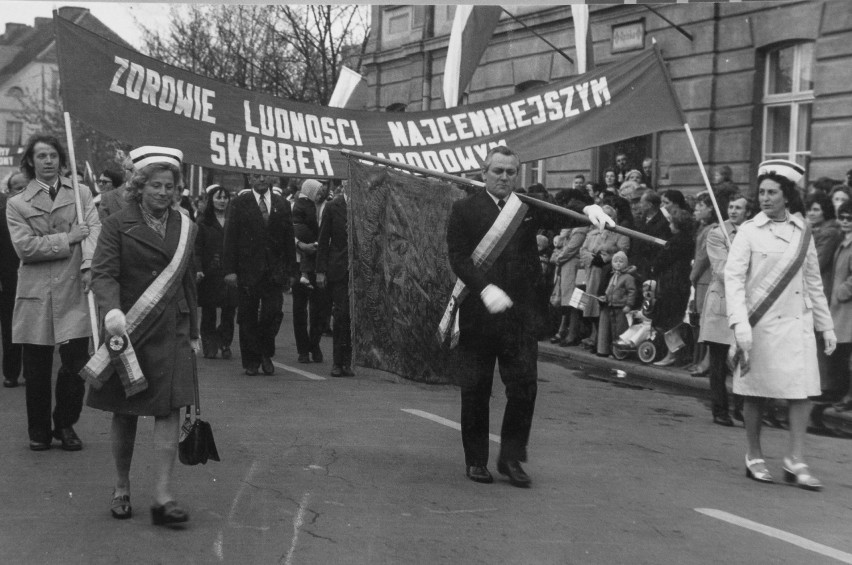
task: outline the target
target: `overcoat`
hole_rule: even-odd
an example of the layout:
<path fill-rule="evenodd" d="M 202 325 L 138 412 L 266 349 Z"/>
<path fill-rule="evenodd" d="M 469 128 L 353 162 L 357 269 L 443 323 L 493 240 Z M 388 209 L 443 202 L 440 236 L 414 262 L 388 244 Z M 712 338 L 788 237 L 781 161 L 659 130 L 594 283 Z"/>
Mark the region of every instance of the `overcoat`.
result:
<path fill-rule="evenodd" d="M 731 345 L 734 341 L 733 330 L 729 327 L 725 300 L 724 270 L 728 255 L 728 244 L 718 223 L 707 234 L 706 246 L 708 258 L 711 266 L 711 277 L 701 314 L 699 341 Z M 732 242 L 737 232 L 737 226 L 727 219 L 723 224 Z"/>
<path fill-rule="evenodd" d="M 706 244 L 708 233 L 717 224 L 711 224 L 707 225 L 702 225 L 698 230 L 696 236 L 694 257 L 690 277 L 690 281 L 695 288 L 695 306 L 698 313 L 702 312 L 706 294 L 711 278 L 711 267 L 706 248 Z"/>
<path fill-rule="evenodd" d="M 843 235 L 840 229 L 839 225 L 835 219 L 829 219 L 811 227 L 818 258 L 824 288 L 827 298 L 831 298 L 828 289 L 831 284 L 832 270 L 832 263 L 836 250 L 843 239 Z"/>
<path fill-rule="evenodd" d="M 659 251 L 653 263 L 652 270 L 653 277 L 657 282 L 657 291 L 658 299 L 651 317 L 653 326 L 667 331 L 675 327 L 682 321 L 688 304 L 690 293 L 690 286 L 689 275 L 691 268 L 690 264 L 694 254 L 694 241 L 690 232 L 682 231 L 671 236 L 664 247 Z"/>
<path fill-rule="evenodd" d="M 61 185 L 54 201 L 35 179 L 21 192 L 7 201 L 7 223 L 12 243 L 21 262 L 18 273 L 17 293 L 13 318 L 13 342 L 41 345 L 55 345 L 71 339 L 92 336 L 88 305 L 81 279 L 81 269 L 89 269 L 101 226 L 90 190 L 84 184 L 79 187 L 85 221 L 90 230 L 87 239 L 69 246 L 68 232 L 77 222 L 74 191 L 70 179 L 60 178 Z"/>
<path fill-rule="evenodd" d="M 825 291 L 830 297 L 830 309 L 835 328 L 838 343 L 852 343 L 852 242 L 843 239 L 835 252 L 829 287 Z"/>
<path fill-rule="evenodd" d="M 558 280 L 560 287 L 558 291 L 561 297 L 561 305 L 567 306 L 571 298 L 577 282 L 577 277 L 580 266 L 580 252 L 591 226 L 580 226 L 574 228 L 562 230 L 562 244 L 554 253 L 559 276 Z"/>
<path fill-rule="evenodd" d="M 203 215 L 198 220 L 198 232 L 195 243 L 195 267 L 205 275 L 198 283 L 198 302 L 200 307 L 212 307 L 219 308 L 237 305 L 237 295 L 236 290 L 226 286 L 224 282 L 223 253 L 224 227 L 214 218 L 208 223 Z"/>
<path fill-rule="evenodd" d="M 102 222 L 107 217 L 125 208 L 128 204 L 126 197 L 126 189 L 122 184 L 122 186 L 104 193 L 101 196 L 101 201 L 99 209 L 99 214 Z"/>
<path fill-rule="evenodd" d="M 605 271 L 609 272 L 609 266 L 613 255 L 619 251 L 628 252 L 630 248 L 630 238 L 612 231 L 605 231 L 591 230 L 585 239 L 580 251 L 581 266 L 586 270 L 586 292 L 598 296 L 604 293 Z M 597 317 L 600 313 L 600 306 L 598 300 L 589 300 L 582 314 L 586 317 Z M 605 267 L 592 266 L 591 262 L 595 254 L 600 254 Z"/>
<path fill-rule="evenodd" d="M 752 329 L 752 348 L 750 354 L 750 371 L 743 375 L 735 374 L 733 391 L 737 394 L 775 398 L 800 399 L 821 394 L 814 330 L 823 332 L 834 328 L 823 288 L 815 246 L 811 237 L 804 263 L 777 299 Z M 785 230 L 804 231 L 804 220 L 796 214 L 790 214 L 782 226 L 778 226 L 761 211 L 754 218 L 743 223 L 732 244 L 725 270 L 726 303 L 730 328 L 741 322 L 748 323 L 748 307 L 754 299 L 751 292 L 767 275 L 778 262 L 791 242 Z"/>
<path fill-rule="evenodd" d="M 194 392 L 190 339 L 198 339 L 197 302 L 194 262 L 191 256 L 182 275 L 179 288 L 170 301 L 161 301 L 152 312 L 153 321 L 143 334 L 134 336 L 133 345 L 143 373 L 148 382 L 147 389 L 126 399 L 120 377 L 115 372 L 100 389 L 91 388 L 87 398 L 87 406 L 122 414 L 166 416 L 174 409 L 194 403 Z M 181 222 L 179 211 L 170 210 L 164 240 L 144 222 L 139 205 L 133 202 L 119 212 L 106 218 L 92 264 L 92 286 L 102 315 L 117 307 L 126 314 L 138 299 L 170 262 L 178 247 Z M 197 227 L 193 222 L 187 243 L 189 253 L 193 253 Z"/>
<path fill-rule="evenodd" d="M 348 246 L 347 211 L 347 203 L 344 195 L 339 195 L 326 205 L 323 211 L 319 232 L 316 266 L 317 272 L 326 273 L 329 282 L 348 281 L 349 273 Z"/>

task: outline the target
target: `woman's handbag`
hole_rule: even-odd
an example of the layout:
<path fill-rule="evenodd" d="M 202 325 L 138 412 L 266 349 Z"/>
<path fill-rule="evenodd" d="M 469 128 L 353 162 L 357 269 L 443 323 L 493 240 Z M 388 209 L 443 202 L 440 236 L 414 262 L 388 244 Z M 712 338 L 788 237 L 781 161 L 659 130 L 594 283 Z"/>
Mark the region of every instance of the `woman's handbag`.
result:
<path fill-rule="evenodd" d="M 195 350 L 192 350 L 192 359 L 193 377 L 195 389 L 195 421 L 192 420 L 190 406 L 186 407 L 185 419 L 182 426 L 178 452 L 181 463 L 188 465 L 206 464 L 208 460 L 221 461 L 214 440 L 210 424 L 200 419 L 200 406 L 196 358 Z"/>
<path fill-rule="evenodd" d="M 555 307 L 559 307 L 562 305 L 561 294 L 561 273 L 557 270 L 555 278 L 553 287 L 550 298 L 550 302 L 551 306 Z"/>

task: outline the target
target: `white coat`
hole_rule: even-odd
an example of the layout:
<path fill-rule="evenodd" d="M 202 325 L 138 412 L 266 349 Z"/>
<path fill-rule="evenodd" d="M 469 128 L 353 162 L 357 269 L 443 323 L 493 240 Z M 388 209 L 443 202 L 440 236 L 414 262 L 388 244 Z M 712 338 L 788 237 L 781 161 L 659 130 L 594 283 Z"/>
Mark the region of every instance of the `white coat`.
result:
<path fill-rule="evenodd" d="M 90 190 L 84 186 L 80 187 L 84 216 L 90 231 L 88 237 L 78 244 L 69 245 L 68 233 L 77 220 L 74 192 L 69 179 L 63 178 L 54 202 L 34 179 L 21 193 L 10 198 L 7 204 L 7 220 L 12 243 L 21 261 L 18 273 L 17 291 L 13 317 L 13 342 L 40 345 L 55 345 L 71 339 L 90 336 L 91 330 L 88 305 L 81 279 L 81 269 L 89 269 L 100 230 L 100 223 Z"/>
<path fill-rule="evenodd" d="M 821 332 L 833 329 L 833 324 L 823 289 L 816 249 L 811 237 L 804 263 L 778 298 L 753 328 L 753 344 L 750 354 L 750 371 L 743 376 L 736 372 L 733 387 L 736 394 L 774 398 L 800 399 L 821 394 L 814 330 Z M 788 214 L 788 220 L 780 227 L 762 212 L 754 218 L 743 223 L 732 243 L 725 269 L 725 291 L 729 325 L 733 328 L 735 324 L 742 322 L 748 323 L 748 307 L 753 301 L 750 291 L 763 280 L 791 243 L 783 235 L 783 229 L 804 230 L 804 220 L 797 215 Z"/>

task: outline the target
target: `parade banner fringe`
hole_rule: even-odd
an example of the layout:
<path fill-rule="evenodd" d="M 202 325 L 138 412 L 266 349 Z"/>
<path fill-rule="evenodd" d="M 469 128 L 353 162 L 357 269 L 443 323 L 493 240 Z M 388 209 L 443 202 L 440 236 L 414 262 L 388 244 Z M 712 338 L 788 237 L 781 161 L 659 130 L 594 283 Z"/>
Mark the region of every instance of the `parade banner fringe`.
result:
<path fill-rule="evenodd" d="M 350 110 L 297 102 L 230 86 L 167 64 L 110 41 L 62 18 L 54 17 L 63 108 L 101 133 L 133 145 L 162 145 L 181 148 L 187 163 L 234 172 L 260 172 L 296 177 L 346 178 L 348 165 L 340 149 L 353 150 L 436 171 L 453 174 L 480 170 L 488 151 L 498 144 L 518 149 L 524 162 L 548 158 L 667 129 L 680 129 L 685 122 L 658 49 L 652 48 L 582 75 L 568 77 L 513 95 L 448 109 L 401 113 Z"/>
<path fill-rule="evenodd" d="M 350 160 L 349 215 L 351 296 L 353 339 L 353 357 L 355 364 L 394 373 L 407 379 L 430 384 L 455 383 L 459 367 L 457 350 L 446 350 L 435 338 L 435 332 L 453 288 L 455 277 L 450 268 L 447 253 L 446 228 L 453 202 L 465 196 L 465 191 L 451 184 L 376 166 L 369 166 Z"/>

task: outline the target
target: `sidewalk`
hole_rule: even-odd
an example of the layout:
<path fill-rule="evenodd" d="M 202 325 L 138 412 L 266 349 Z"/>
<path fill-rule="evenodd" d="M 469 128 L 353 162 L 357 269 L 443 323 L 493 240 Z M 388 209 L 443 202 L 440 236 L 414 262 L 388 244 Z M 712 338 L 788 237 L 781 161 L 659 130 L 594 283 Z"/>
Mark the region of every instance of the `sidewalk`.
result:
<path fill-rule="evenodd" d="M 702 397 L 709 397 L 709 379 L 705 377 L 695 378 L 682 368 L 663 367 L 642 363 L 633 353 L 623 360 L 617 360 L 611 357 L 600 357 L 580 346 L 563 347 L 551 344 L 547 340 L 539 342 L 539 359 L 559 363 L 574 361 L 587 365 L 608 370 L 613 381 L 622 381 L 639 386 L 656 383 L 687 392 L 691 392 Z M 846 435 L 852 436 L 852 412 L 838 412 L 829 406 L 822 414 L 823 424 L 831 430 Z M 624 370 L 623 376 L 615 373 Z"/>

